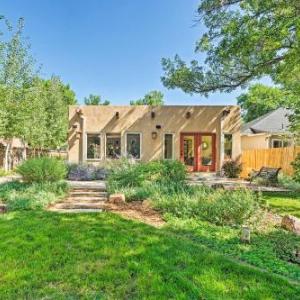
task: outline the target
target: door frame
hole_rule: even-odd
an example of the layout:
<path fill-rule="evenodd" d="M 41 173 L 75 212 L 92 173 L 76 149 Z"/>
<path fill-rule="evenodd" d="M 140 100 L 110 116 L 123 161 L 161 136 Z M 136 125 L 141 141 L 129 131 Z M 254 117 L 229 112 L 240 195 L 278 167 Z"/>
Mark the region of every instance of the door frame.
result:
<path fill-rule="evenodd" d="M 194 163 L 194 167 L 190 169 L 188 169 L 189 171 L 200 172 L 215 172 L 216 170 L 216 133 L 206 132 L 184 132 L 180 133 L 180 159 L 184 164 L 184 136 L 193 136 L 195 140 L 194 145 L 194 150 L 195 156 Z M 202 166 L 201 161 L 201 150 L 202 136 L 211 136 L 212 138 L 212 164 L 209 166 Z"/>

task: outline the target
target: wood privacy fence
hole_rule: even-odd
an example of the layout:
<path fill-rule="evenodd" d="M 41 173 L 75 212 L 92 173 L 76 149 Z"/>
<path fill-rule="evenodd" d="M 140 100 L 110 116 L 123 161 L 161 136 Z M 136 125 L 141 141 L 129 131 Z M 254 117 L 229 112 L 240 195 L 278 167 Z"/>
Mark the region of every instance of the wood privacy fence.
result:
<path fill-rule="evenodd" d="M 281 170 L 284 174 L 291 175 L 293 174 L 293 169 L 291 163 L 296 157 L 299 152 L 300 154 L 300 147 L 289 147 L 285 148 L 260 149 L 254 150 L 247 150 L 243 151 L 241 160 L 243 168 L 241 175 L 242 178 L 247 178 L 249 173 L 253 170 L 258 170 L 263 166 L 267 167 L 282 168 Z"/>

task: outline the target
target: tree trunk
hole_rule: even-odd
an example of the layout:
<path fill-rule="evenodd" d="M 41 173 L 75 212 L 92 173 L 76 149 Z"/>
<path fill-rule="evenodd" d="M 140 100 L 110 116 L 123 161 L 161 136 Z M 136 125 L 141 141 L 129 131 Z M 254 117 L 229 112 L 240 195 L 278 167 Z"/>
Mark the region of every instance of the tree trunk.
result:
<path fill-rule="evenodd" d="M 22 161 L 25 161 L 27 158 L 27 152 L 26 143 L 24 139 L 22 139 L 23 146 L 22 157 Z"/>
<path fill-rule="evenodd" d="M 6 150 L 5 150 L 4 167 L 5 171 L 9 171 L 11 168 L 11 150 L 12 142 L 9 138 L 9 140 L 7 140 Z"/>

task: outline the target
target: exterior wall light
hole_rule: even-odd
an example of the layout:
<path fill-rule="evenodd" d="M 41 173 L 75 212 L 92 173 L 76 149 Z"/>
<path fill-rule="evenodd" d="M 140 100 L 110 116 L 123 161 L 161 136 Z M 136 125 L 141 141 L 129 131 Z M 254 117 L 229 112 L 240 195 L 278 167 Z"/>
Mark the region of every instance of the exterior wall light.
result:
<path fill-rule="evenodd" d="M 119 119 L 120 115 L 119 112 L 116 112 L 115 117 L 116 115 L 116 119 Z"/>
<path fill-rule="evenodd" d="M 76 134 L 76 139 L 80 139 L 81 137 L 82 132 L 81 131 L 77 131 Z"/>
<path fill-rule="evenodd" d="M 155 117 L 155 112 L 152 111 L 151 114 L 151 118 L 154 119 Z"/>
<path fill-rule="evenodd" d="M 186 119 L 189 119 L 191 116 L 191 112 L 187 112 L 186 115 Z"/>
<path fill-rule="evenodd" d="M 163 127 L 160 125 L 156 125 L 156 129 L 161 129 Z"/>
<path fill-rule="evenodd" d="M 156 139 L 158 134 L 156 133 L 158 132 L 152 132 L 152 139 Z"/>

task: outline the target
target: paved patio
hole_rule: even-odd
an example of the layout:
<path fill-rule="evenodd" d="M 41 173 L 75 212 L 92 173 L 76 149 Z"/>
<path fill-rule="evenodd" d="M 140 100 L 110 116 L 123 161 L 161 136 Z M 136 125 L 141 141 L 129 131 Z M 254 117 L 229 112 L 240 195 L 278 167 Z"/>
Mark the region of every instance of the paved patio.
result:
<path fill-rule="evenodd" d="M 252 190 L 266 192 L 288 192 L 289 190 L 281 187 L 267 186 L 257 185 L 252 183 L 251 185 L 249 181 L 248 181 L 241 179 L 235 179 L 227 178 L 219 176 L 215 173 L 190 173 L 188 176 L 188 183 L 192 185 L 204 185 L 211 186 L 217 184 L 222 184 L 225 188 L 229 190 L 236 189 L 241 187 L 248 188 Z"/>

